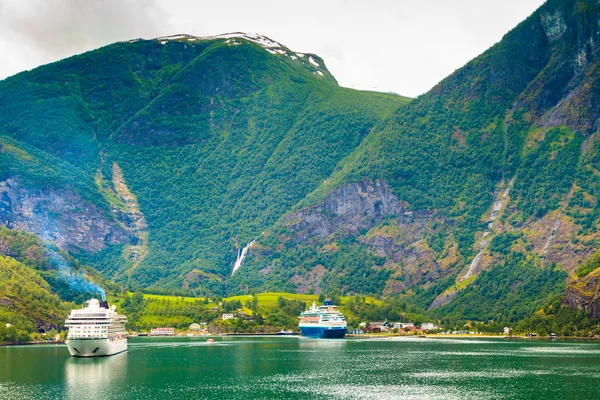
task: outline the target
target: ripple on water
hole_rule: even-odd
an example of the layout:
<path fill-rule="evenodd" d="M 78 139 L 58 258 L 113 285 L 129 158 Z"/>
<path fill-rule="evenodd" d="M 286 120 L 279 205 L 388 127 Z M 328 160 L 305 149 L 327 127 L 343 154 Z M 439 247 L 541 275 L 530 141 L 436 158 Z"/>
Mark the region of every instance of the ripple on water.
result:
<path fill-rule="evenodd" d="M 591 356 L 596 357 L 600 354 L 600 349 L 579 348 L 567 347 L 528 347 L 521 349 L 525 352 L 532 353 L 542 353 L 545 355 L 556 354 L 562 356 L 575 356 L 579 357 L 583 355 L 587 355 Z"/>

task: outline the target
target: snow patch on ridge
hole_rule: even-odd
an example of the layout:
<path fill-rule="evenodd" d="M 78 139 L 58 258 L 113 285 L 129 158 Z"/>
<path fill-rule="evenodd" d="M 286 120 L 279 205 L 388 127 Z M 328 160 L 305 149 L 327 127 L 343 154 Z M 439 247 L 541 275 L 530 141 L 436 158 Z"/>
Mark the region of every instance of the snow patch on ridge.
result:
<path fill-rule="evenodd" d="M 300 53 L 295 53 L 280 43 L 260 34 L 256 33 L 232 32 L 218 35 L 201 37 L 184 34 L 178 34 L 167 36 L 159 37 L 155 39 L 163 45 L 170 41 L 183 41 L 192 44 L 199 41 L 225 39 L 226 44 L 233 46 L 242 44 L 238 39 L 249 41 L 259 45 L 271 54 L 275 55 L 279 54 L 301 62 L 306 65 L 302 58 L 308 57 L 309 63 L 316 68 L 323 68 L 310 54 Z M 317 71 L 316 74 L 324 76 L 322 72 Z"/>
<path fill-rule="evenodd" d="M 258 44 L 265 48 L 284 48 L 283 45 L 265 36 L 255 33 L 234 32 L 218 35 L 201 37 L 184 34 L 178 34 L 156 38 L 156 40 L 162 41 L 173 40 L 178 40 L 197 41 L 204 40 L 227 39 L 234 39 L 238 38 L 247 40 Z M 227 40 L 227 44 L 231 41 Z"/>

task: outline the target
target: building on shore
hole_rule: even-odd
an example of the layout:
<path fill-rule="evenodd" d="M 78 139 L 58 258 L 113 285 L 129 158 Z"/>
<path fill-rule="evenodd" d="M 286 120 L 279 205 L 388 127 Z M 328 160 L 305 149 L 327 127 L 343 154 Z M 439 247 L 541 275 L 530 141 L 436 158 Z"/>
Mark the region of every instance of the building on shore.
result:
<path fill-rule="evenodd" d="M 433 323 L 424 323 L 421 325 L 421 329 L 424 331 L 431 330 L 437 330 L 438 328 L 438 326 Z"/>
<path fill-rule="evenodd" d="M 193 331 L 200 331 L 201 327 L 200 328 L 200 324 L 196 323 L 192 323 L 189 327 L 190 330 Z"/>
<path fill-rule="evenodd" d="M 165 328 L 152 328 L 150 334 L 150 336 L 174 336 L 175 332 L 173 327 L 167 327 Z"/>
<path fill-rule="evenodd" d="M 398 322 L 393 325 L 393 328 L 399 329 L 410 328 L 408 329 L 414 328 L 414 323 L 402 322 Z"/>
<path fill-rule="evenodd" d="M 371 332 L 375 333 L 380 332 L 385 332 L 389 331 L 393 327 L 391 323 L 386 320 L 387 321 L 381 322 L 369 322 L 369 323 L 366 329 L 367 332 Z"/>

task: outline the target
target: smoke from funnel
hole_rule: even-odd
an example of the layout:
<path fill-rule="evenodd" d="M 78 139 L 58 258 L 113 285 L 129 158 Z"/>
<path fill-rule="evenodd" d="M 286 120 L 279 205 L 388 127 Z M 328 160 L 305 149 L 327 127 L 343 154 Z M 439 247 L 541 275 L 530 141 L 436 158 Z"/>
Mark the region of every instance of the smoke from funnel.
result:
<path fill-rule="evenodd" d="M 106 300 L 106 294 L 103 288 L 98 285 L 87 280 L 87 278 L 83 275 L 73 271 L 70 265 L 64 258 L 62 254 L 48 246 L 45 246 L 51 262 L 56 268 L 58 272 L 59 279 L 67 283 L 72 290 L 82 293 L 98 293 L 101 297 L 102 300 Z"/>

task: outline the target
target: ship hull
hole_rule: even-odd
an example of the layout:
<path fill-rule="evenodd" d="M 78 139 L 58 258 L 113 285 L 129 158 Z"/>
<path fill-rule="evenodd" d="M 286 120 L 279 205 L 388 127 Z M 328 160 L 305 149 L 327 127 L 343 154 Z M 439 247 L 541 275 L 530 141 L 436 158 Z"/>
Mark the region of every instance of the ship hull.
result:
<path fill-rule="evenodd" d="M 109 356 L 123 352 L 127 350 L 127 340 L 125 337 L 120 339 L 68 339 L 66 342 L 70 355 L 74 357 L 96 357 Z"/>
<path fill-rule="evenodd" d="M 321 327 L 309 326 L 311 327 L 303 326 L 299 326 L 300 329 L 303 336 L 313 338 L 344 338 L 347 331 L 347 327 Z"/>

